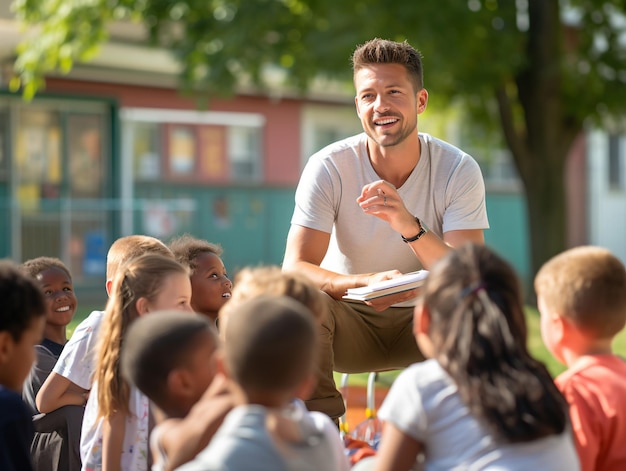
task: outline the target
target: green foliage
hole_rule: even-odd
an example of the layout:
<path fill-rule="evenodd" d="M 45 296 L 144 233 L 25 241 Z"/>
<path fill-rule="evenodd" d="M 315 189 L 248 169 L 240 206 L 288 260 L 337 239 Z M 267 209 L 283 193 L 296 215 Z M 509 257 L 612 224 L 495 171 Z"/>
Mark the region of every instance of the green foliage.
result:
<path fill-rule="evenodd" d="M 526 192 L 530 226 L 533 271 L 551 256 L 565 248 L 566 206 L 562 178 L 568 151 L 588 118 L 597 121 L 626 112 L 626 25 L 624 0 L 441 0 L 351 1 L 313 0 L 13 0 L 16 16 L 35 29 L 20 47 L 11 89 L 21 89 L 28 100 L 43 86 L 43 77 L 51 71 L 68 72 L 76 62 L 89 60 L 107 38 L 107 26 L 112 20 L 139 21 L 148 29 L 151 43 L 172 51 L 181 62 L 181 89 L 202 98 L 231 94 L 241 83 L 267 87 L 268 70 L 280 72 L 286 83 L 304 92 L 315 77 L 351 80 L 349 58 L 356 45 L 377 36 L 397 40 L 407 40 L 424 54 L 426 88 L 444 104 L 462 102 L 470 117 L 465 121 L 466 135 L 473 136 L 477 128 L 489 134 L 497 128 L 513 156 Z"/>
<path fill-rule="evenodd" d="M 23 87 L 24 97 L 29 98 L 42 87 L 45 74 L 51 71 L 68 72 L 76 62 L 89 61 L 108 37 L 107 26 L 113 20 L 140 21 L 147 27 L 152 43 L 170 49 L 182 61 L 181 84 L 185 90 L 223 95 L 231 93 L 244 76 L 257 85 L 264 86 L 262 70 L 269 65 L 279 67 L 289 82 L 304 91 L 315 76 L 350 79 L 349 58 L 354 46 L 376 36 L 408 41 L 423 51 L 426 68 L 426 84 L 432 93 L 450 98 L 462 97 L 475 120 L 493 124 L 497 110 L 494 105 L 494 90 L 504 87 L 515 97 L 521 70 L 533 66 L 529 48 L 535 40 L 550 50 L 550 38 L 533 38 L 533 21 L 548 21 L 544 18 L 531 18 L 528 11 L 518 9 L 512 0 L 422 1 L 401 0 L 391 3 L 378 0 L 341 2 L 326 0 L 38 0 L 14 0 L 13 8 L 18 18 L 37 29 L 20 47 L 12 88 Z M 614 20 L 624 9 L 624 1 L 590 0 L 560 0 L 561 7 L 573 21 L 555 23 L 557 39 L 554 67 L 559 68 L 563 80 L 553 92 L 561 94 L 568 115 L 579 122 L 588 117 L 598 117 L 605 113 L 622 111 L 626 106 L 625 47 L 619 36 L 624 34 L 623 22 Z M 521 109 L 516 109 L 518 122 L 522 123 Z"/>
<path fill-rule="evenodd" d="M 33 0 L 14 0 L 14 12 L 24 23 L 39 28 L 20 46 L 16 69 L 19 80 L 13 80 L 12 87 L 23 86 L 25 97 L 30 98 L 43 84 L 42 78 L 49 71 L 68 72 L 76 62 L 89 61 L 108 37 L 107 26 L 113 20 L 141 21 L 148 29 L 152 43 L 170 49 L 182 62 L 181 82 L 185 90 L 224 94 L 231 93 L 244 75 L 257 85 L 263 85 L 263 69 L 269 65 L 279 67 L 290 83 L 304 90 L 316 76 L 350 79 L 349 58 L 354 46 L 376 36 L 408 41 L 420 48 L 425 57 L 427 87 L 434 93 L 447 97 L 462 97 L 473 112 L 473 118 L 492 123 L 495 116 L 494 90 L 507 85 L 515 94 L 515 78 L 529 63 L 529 43 L 528 12 L 517 10 L 516 2 L 497 0 L 441 1 L 355 1 L 339 3 L 329 0 Z M 618 38 L 624 29 L 614 19 L 616 11 L 624 11 L 623 1 L 561 1 L 563 8 L 578 9 L 579 24 L 564 30 L 558 25 L 564 51 L 558 64 L 564 76 L 561 93 L 573 116 L 581 119 L 604 112 L 621 111 L 626 105 L 624 58 L 625 48 Z M 606 47 L 598 46 L 598 35 L 603 36 Z"/>

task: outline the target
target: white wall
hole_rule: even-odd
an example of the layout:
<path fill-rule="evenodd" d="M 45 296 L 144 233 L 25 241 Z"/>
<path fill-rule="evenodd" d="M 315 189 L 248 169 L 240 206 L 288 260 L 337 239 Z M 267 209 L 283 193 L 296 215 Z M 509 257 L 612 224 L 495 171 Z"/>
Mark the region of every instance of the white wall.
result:
<path fill-rule="evenodd" d="M 356 113 L 356 109 L 354 104 L 347 104 L 345 105 L 306 105 L 303 107 L 301 123 L 301 165 L 303 168 L 309 157 L 320 149 L 319 140 L 319 134 L 325 131 L 332 130 L 336 139 L 344 138 L 362 132 L 363 129 Z"/>
<path fill-rule="evenodd" d="M 587 162 L 589 174 L 588 217 L 590 244 L 604 247 L 610 250 L 626 264 L 626 136 L 622 136 L 620 144 L 620 158 L 622 178 L 622 184 L 620 188 L 609 188 L 609 137 L 606 132 L 599 130 L 592 130 L 588 136 Z"/>

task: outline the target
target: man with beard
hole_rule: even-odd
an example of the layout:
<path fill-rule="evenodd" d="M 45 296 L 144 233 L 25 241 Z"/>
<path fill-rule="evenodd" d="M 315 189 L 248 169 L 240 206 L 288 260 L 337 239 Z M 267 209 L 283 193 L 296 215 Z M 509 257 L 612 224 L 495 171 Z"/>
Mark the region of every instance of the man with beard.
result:
<path fill-rule="evenodd" d="M 417 133 L 418 116 L 426 109 L 429 94 L 424 87 L 421 54 L 406 42 L 395 42 L 376 38 L 358 47 L 352 57 L 356 110 L 365 132 L 332 144 L 313 155 L 304 169 L 295 196 L 295 208 L 287 241 L 282 270 L 304 272 L 326 295 L 328 310 L 322 322 L 321 351 L 317 388 L 306 405 L 311 409 L 323 411 L 335 419 L 343 415 L 344 403 L 333 379 L 333 370 L 350 373 L 401 368 L 423 359 L 412 334 L 413 305 L 418 292 L 413 290 L 378 298 L 366 303 L 347 302 L 341 298 L 349 288 L 365 286 L 420 269 L 427 269 L 446 252 L 467 242 L 484 243 L 483 230 L 489 227 L 486 213 L 484 184 L 479 166 L 468 154 L 449 144 L 424 133 Z"/>

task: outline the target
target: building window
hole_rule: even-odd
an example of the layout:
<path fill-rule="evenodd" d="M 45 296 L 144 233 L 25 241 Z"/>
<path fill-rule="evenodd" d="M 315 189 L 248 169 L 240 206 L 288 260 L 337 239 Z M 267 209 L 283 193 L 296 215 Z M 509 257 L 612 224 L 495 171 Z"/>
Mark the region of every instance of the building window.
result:
<path fill-rule="evenodd" d="M 59 113 L 52 110 L 30 108 L 32 109 L 23 109 L 19 116 L 19 124 L 15 149 L 17 183 L 17 197 L 23 210 L 27 211 L 38 210 L 42 200 L 56 199 L 60 197 L 62 174 L 61 156 L 62 132 Z"/>
<path fill-rule="evenodd" d="M 166 181 L 243 183 L 260 181 L 262 174 L 262 134 L 265 118 L 261 115 L 253 113 L 217 112 L 197 112 L 182 110 L 171 110 L 140 108 L 122 109 L 123 131 L 128 142 L 126 153 L 131 151 L 135 180 L 153 180 L 162 179 Z"/>
<path fill-rule="evenodd" d="M 337 141 L 345 138 L 353 134 L 352 130 L 345 132 L 335 127 L 324 127 L 320 126 L 315 130 L 314 139 L 315 142 L 314 147 L 319 150 Z"/>
<path fill-rule="evenodd" d="M 362 132 L 362 127 L 354 108 L 354 104 L 348 104 L 344 105 L 334 105 L 330 106 L 314 105 L 307 105 L 303 108 L 301 130 L 302 139 L 301 158 L 301 167 L 305 166 L 310 156 L 333 142 L 349 137 Z"/>
<path fill-rule="evenodd" d="M 199 152 L 200 162 L 200 173 L 203 179 L 210 181 L 228 181 L 230 169 L 229 160 L 226 151 L 227 146 L 226 139 L 226 126 L 202 125 L 198 127 Z"/>
<path fill-rule="evenodd" d="M 102 197 L 104 192 L 104 178 L 105 172 L 103 158 L 102 140 L 103 118 L 102 114 L 88 114 L 70 114 L 66 117 L 67 123 L 67 134 L 70 193 L 72 197 L 81 198 L 95 198 Z"/>
<path fill-rule="evenodd" d="M 255 181 L 259 180 L 261 176 L 260 159 L 261 140 L 260 131 L 254 128 L 233 126 L 228 129 L 228 151 L 230 166 L 230 176 L 232 181 Z"/>
<path fill-rule="evenodd" d="M 161 147 L 159 144 L 159 127 L 156 123 L 134 122 L 128 122 L 125 131 L 131 135 L 132 148 L 131 149 L 134 174 L 138 180 L 158 180 L 161 176 Z"/>
<path fill-rule="evenodd" d="M 0 167 L 10 172 L 11 185 L 7 193 L 9 199 L 10 243 L 11 256 L 16 259 L 25 260 L 43 255 L 60 257 L 70 269 L 75 284 L 98 282 L 104 275 L 104 258 L 95 253 L 95 246 L 105 247 L 112 223 L 104 198 L 110 190 L 111 140 L 111 106 L 98 100 L 71 100 L 39 98 L 26 105 L 18 97 L 0 96 Z"/>
<path fill-rule="evenodd" d="M 175 177 L 188 177 L 196 174 L 197 147 L 197 142 L 194 128 L 190 126 L 177 124 L 175 125 L 167 125 L 168 132 L 166 134 L 168 141 L 167 150 L 168 148 L 168 175 Z"/>

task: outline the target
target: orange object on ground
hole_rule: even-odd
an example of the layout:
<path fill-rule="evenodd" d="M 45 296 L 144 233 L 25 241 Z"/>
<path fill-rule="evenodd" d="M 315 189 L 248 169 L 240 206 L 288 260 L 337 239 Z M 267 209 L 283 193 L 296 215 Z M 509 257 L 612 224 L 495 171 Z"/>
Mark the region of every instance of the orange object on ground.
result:
<path fill-rule="evenodd" d="M 367 386 L 353 386 L 349 385 L 345 388 L 344 395 L 344 400 L 346 401 L 347 409 L 346 417 L 348 429 L 352 430 L 359 424 L 368 418 L 366 413 L 367 407 Z M 376 410 L 379 409 L 389 389 L 377 386 L 375 393 L 375 402 Z"/>

